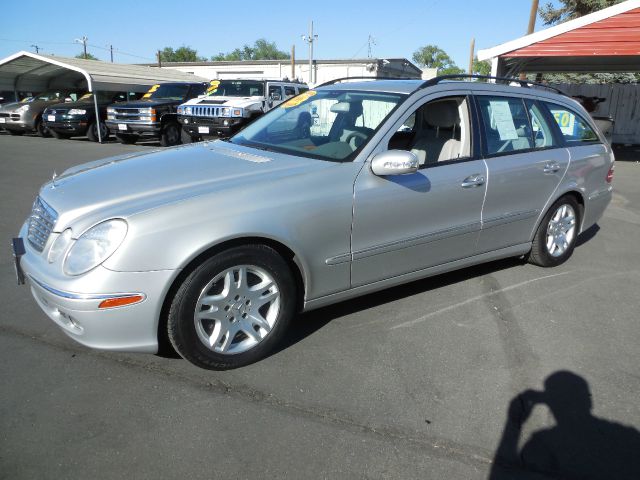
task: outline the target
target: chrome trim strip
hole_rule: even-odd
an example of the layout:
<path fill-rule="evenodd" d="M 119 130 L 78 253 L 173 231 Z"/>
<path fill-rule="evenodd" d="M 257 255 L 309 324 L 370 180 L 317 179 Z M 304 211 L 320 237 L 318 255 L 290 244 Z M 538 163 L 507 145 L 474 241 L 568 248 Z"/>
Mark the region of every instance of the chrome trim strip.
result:
<path fill-rule="evenodd" d="M 511 223 L 517 221 L 528 219 L 534 217 L 538 215 L 540 211 L 538 210 L 529 210 L 527 211 L 512 212 L 500 216 L 491 218 L 483 221 L 483 228 L 490 228 L 505 224 Z"/>
<path fill-rule="evenodd" d="M 471 223 L 448 228 L 418 236 L 404 239 L 380 245 L 369 247 L 353 253 L 353 261 L 364 258 L 420 245 L 456 236 L 480 231 L 481 227 L 481 222 L 473 222 Z"/>
<path fill-rule="evenodd" d="M 106 294 L 82 294 L 64 291 L 56 289 L 34 278 L 31 274 L 27 274 L 29 279 L 48 292 L 62 298 L 74 300 L 103 300 L 117 298 L 136 296 L 141 296 L 143 301 L 146 299 L 146 295 L 142 293 L 128 293 Z"/>
<path fill-rule="evenodd" d="M 351 258 L 351 254 L 349 253 L 345 253 L 347 254 L 342 254 L 332 257 L 326 259 L 325 262 L 326 265 L 335 265 L 343 263 L 349 262 Z"/>

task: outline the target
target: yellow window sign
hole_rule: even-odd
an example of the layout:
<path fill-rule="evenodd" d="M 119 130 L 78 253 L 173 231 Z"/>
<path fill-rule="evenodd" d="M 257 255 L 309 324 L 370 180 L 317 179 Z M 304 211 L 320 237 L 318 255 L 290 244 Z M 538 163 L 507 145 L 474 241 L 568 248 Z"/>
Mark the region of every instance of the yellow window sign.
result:
<path fill-rule="evenodd" d="M 284 108 L 288 108 L 300 105 L 301 104 L 313 96 L 317 94 L 317 92 L 312 90 L 303 93 L 299 95 L 288 100 L 280 105 Z"/>
<path fill-rule="evenodd" d="M 158 84 L 154 85 L 148 90 L 148 92 L 143 95 L 142 98 L 150 98 L 153 92 L 154 92 L 161 86 Z"/>
<path fill-rule="evenodd" d="M 212 93 L 216 92 L 220 82 L 219 80 L 213 80 L 210 82 L 210 86 L 207 88 L 206 92 L 208 93 Z"/>

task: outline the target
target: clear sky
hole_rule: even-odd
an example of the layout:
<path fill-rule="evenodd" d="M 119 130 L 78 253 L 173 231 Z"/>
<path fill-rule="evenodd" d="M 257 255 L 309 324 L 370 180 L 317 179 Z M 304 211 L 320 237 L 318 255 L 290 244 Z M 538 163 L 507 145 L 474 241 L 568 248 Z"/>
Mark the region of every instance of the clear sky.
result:
<path fill-rule="evenodd" d="M 309 21 L 313 20 L 318 39 L 314 46 L 314 59 L 366 58 L 367 54 L 367 40 L 370 34 L 375 38 L 372 57 L 404 57 L 411 59 L 413 52 L 421 46 L 434 44 L 445 50 L 459 66 L 467 69 L 471 37 L 476 38 L 476 50 L 491 47 L 523 35 L 526 31 L 531 0 L 390 0 L 321 0 L 317 2 L 228 0 L 221 2 L 207 0 L 186 2 L 178 0 L 135 1 L 109 0 L 70 1 L 2 0 L 0 11 L 0 59 L 20 50 L 34 51 L 32 44 L 38 45 L 41 52 L 72 57 L 82 51 L 81 45 L 74 43 L 74 39 L 87 35 L 90 53 L 103 60 L 109 60 L 108 45 L 114 45 L 116 62 L 129 63 L 154 62 L 157 49 L 187 45 L 197 50 L 199 55 L 209 57 L 220 52 L 227 52 L 261 38 L 276 42 L 280 49 L 287 51 L 295 44 L 297 59 L 308 59 L 308 47 L 300 37 L 308 32 Z M 539 17 L 535 30 L 544 28 Z"/>

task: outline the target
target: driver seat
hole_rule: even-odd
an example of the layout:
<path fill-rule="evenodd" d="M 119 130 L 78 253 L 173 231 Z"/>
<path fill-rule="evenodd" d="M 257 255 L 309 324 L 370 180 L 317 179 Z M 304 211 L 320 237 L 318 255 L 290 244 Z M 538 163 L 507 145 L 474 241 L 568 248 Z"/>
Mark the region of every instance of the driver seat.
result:
<path fill-rule="evenodd" d="M 460 124 L 457 101 L 452 100 L 431 102 L 422 108 L 422 117 L 421 128 L 410 151 L 417 156 L 420 165 L 432 164 L 442 161 L 459 158 L 462 144 L 456 137 L 456 130 Z"/>

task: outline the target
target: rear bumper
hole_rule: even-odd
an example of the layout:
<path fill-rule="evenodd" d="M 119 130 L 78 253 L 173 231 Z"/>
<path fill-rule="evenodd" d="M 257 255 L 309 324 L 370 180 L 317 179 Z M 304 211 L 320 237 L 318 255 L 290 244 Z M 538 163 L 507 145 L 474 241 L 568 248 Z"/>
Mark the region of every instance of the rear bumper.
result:
<path fill-rule="evenodd" d="M 585 208 L 581 231 L 583 231 L 594 225 L 603 215 L 605 210 L 612 200 L 613 192 L 613 188 L 610 184 L 600 190 L 591 194 L 588 198 L 585 199 Z"/>

